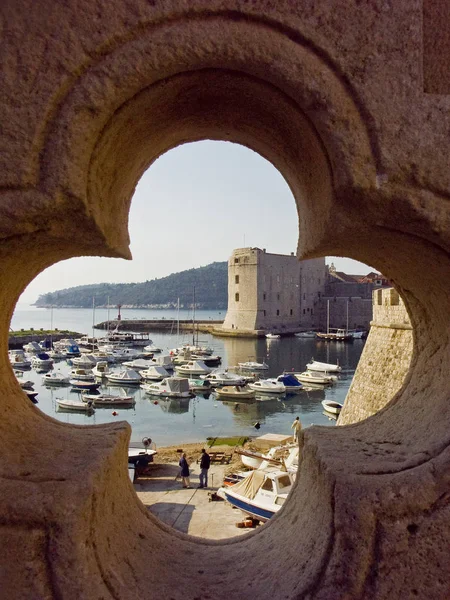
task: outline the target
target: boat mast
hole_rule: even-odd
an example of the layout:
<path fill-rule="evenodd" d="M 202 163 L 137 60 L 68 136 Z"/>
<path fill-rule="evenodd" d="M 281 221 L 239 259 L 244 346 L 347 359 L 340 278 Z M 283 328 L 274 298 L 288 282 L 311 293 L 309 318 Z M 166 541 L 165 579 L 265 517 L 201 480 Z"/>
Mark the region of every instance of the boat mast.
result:
<path fill-rule="evenodd" d="M 107 338 L 109 338 L 110 317 L 110 298 L 108 295 L 107 300 Z"/>
<path fill-rule="evenodd" d="M 328 298 L 327 303 L 327 334 L 329 334 L 330 314 L 329 315 L 330 307 L 330 302 Z"/>
<path fill-rule="evenodd" d="M 179 342 L 179 331 L 180 333 L 179 324 L 179 316 L 180 304 L 180 300 L 178 296 L 177 303 L 177 345 Z"/>
<path fill-rule="evenodd" d="M 92 332 L 92 352 L 94 352 L 94 334 L 95 316 L 95 296 L 93 296 L 93 313 Z"/>
<path fill-rule="evenodd" d="M 346 310 L 346 334 L 348 334 L 349 318 L 349 303 L 347 299 Z"/>
<path fill-rule="evenodd" d="M 192 321 L 193 325 L 193 333 L 192 344 L 194 347 L 195 343 L 195 285 L 193 288 L 193 317 Z"/>

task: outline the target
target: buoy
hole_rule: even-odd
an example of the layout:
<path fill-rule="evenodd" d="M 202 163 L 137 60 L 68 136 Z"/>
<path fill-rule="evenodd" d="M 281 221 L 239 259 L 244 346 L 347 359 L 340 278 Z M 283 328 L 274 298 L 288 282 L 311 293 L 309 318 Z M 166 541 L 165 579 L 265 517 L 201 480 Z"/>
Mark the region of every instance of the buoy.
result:
<path fill-rule="evenodd" d="M 261 425 L 259 422 L 257 422 L 254 424 L 254 428 L 258 430 L 260 429 Z"/>
<path fill-rule="evenodd" d="M 158 405 L 158 401 L 154 400 L 156 401 L 153 401 L 154 406 L 155 405 Z"/>
<path fill-rule="evenodd" d="M 114 411 L 112 413 L 113 416 L 117 416 L 118 414 L 118 412 Z"/>

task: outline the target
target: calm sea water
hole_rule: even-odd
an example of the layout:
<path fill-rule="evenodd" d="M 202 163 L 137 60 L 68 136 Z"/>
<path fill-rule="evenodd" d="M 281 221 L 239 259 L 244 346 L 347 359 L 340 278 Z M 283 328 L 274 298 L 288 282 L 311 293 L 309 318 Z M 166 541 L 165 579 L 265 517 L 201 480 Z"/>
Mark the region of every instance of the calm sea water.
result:
<path fill-rule="evenodd" d="M 107 408 L 97 409 L 92 416 L 77 413 L 59 412 L 55 401 L 57 397 L 77 399 L 79 394 L 69 387 L 49 389 L 42 384 L 42 374 L 32 370 L 24 373 L 24 377 L 35 382 L 35 390 L 39 392 L 37 408 L 59 420 L 68 423 L 90 425 L 110 422 L 114 420 L 127 420 L 132 428 L 132 441 L 138 441 L 143 437 L 150 437 L 160 446 L 202 441 L 209 437 L 239 435 L 252 435 L 268 433 L 291 434 L 291 422 L 298 414 L 304 426 L 315 425 L 334 425 L 335 421 L 323 412 L 321 401 L 326 398 L 343 402 L 345 398 L 364 345 L 363 340 L 356 340 L 352 343 L 326 343 L 316 339 L 285 338 L 278 340 L 219 338 L 200 333 L 199 343 L 210 345 L 222 358 L 222 367 L 231 367 L 247 360 L 265 361 L 271 366 L 266 376 L 275 376 L 286 370 L 304 370 L 309 359 L 334 363 L 338 360 L 343 370 L 337 383 L 333 386 L 283 397 L 274 396 L 248 403 L 221 402 L 212 395 L 180 400 L 163 400 L 148 396 L 139 388 L 121 388 L 104 386 L 102 391 L 117 393 L 121 391 L 135 395 L 136 403 L 134 409 L 116 409 L 118 416 L 112 414 L 113 410 Z M 11 329 L 48 328 L 68 329 L 91 334 L 93 323 L 108 320 L 108 311 L 104 309 L 91 310 L 83 309 L 41 309 L 25 305 L 17 305 L 11 324 Z M 151 339 L 165 352 L 193 338 L 187 334 L 176 337 L 176 310 L 125 310 L 121 311 L 123 319 L 171 319 L 174 324 L 173 333 L 151 333 Z M 221 319 L 225 314 L 215 311 L 196 311 L 198 320 Z M 71 367 L 65 360 L 55 364 L 55 369 L 68 374 Z M 192 319 L 192 313 L 180 310 L 180 319 Z M 258 433 L 254 427 L 256 422 L 262 424 Z M 111 309 L 109 316 L 115 319 L 116 315 Z"/>

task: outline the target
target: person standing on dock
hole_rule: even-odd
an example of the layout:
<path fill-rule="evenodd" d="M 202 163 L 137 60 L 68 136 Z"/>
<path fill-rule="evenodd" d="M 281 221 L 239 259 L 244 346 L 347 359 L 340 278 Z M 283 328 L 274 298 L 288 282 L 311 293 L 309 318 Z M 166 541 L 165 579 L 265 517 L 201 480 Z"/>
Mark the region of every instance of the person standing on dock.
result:
<path fill-rule="evenodd" d="M 300 430 L 302 429 L 302 425 L 300 421 L 298 416 L 297 416 L 291 426 L 292 427 L 290 428 L 294 430 L 293 439 L 294 443 L 298 442 L 299 434 Z"/>
<path fill-rule="evenodd" d="M 204 448 L 200 451 L 202 452 L 200 462 L 200 473 L 199 477 L 200 483 L 199 488 L 207 488 L 208 484 L 208 471 L 210 467 L 210 457 Z"/>
<path fill-rule="evenodd" d="M 186 453 L 183 453 L 180 459 L 179 464 L 181 471 L 180 469 L 180 474 L 182 478 L 183 486 L 183 488 L 190 488 L 190 477 L 189 464 L 186 457 Z"/>

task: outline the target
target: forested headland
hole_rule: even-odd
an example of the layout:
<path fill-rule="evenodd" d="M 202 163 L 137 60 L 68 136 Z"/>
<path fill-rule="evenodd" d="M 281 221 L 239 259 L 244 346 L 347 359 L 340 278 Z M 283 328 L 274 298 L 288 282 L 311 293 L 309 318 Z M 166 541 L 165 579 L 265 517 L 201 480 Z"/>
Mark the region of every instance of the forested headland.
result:
<path fill-rule="evenodd" d="M 158 279 L 137 283 L 103 283 L 78 286 L 60 290 L 40 295 L 34 305 L 41 307 L 69 307 L 86 308 L 93 307 L 93 300 L 96 306 L 116 306 L 120 304 L 125 307 L 144 308 L 168 308 L 176 306 L 179 298 L 181 308 L 192 308 L 195 288 L 195 302 L 196 308 L 207 309 L 227 309 L 227 289 L 228 283 L 227 262 L 215 262 L 206 266 L 187 270 Z"/>

